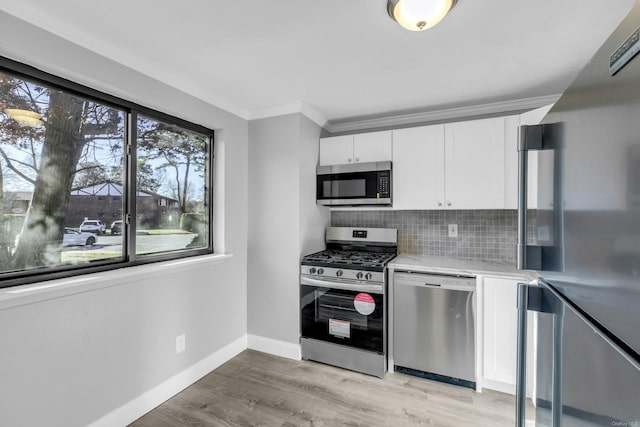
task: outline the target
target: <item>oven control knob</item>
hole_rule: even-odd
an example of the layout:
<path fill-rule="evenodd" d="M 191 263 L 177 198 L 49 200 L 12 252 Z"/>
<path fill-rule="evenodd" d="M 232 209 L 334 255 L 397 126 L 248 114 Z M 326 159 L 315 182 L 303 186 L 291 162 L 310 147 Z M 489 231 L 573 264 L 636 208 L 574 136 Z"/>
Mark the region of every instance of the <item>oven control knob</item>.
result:
<path fill-rule="evenodd" d="M 316 272 L 316 268 L 312 267 L 309 269 L 309 273 L 311 274 L 315 274 Z"/>
<path fill-rule="evenodd" d="M 361 280 L 363 276 L 363 273 L 362 272 L 358 272 L 356 275 L 356 278 L 359 280 Z"/>
<path fill-rule="evenodd" d="M 342 270 L 338 270 L 337 272 L 336 270 L 336 276 L 340 277 L 341 276 L 343 275 L 343 271 Z"/>
<path fill-rule="evenodd" d="M 365 280 L 371 280 L 372 276 L 372 274 L 370 273 L 366 273 L 365 278 Z"/>
<path fill-rule="evenodd" d="M 318 275 L 322 275 L 324 271 L 323 270 L 322 268 L 318 268 L 317 273 Z"/>

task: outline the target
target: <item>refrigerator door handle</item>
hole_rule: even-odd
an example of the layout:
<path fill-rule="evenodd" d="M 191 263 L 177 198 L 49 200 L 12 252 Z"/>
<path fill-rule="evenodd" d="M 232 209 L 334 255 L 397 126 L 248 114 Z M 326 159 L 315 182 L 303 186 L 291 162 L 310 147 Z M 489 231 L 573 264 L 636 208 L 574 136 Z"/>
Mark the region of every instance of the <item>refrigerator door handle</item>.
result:
<path fill-rule="evenodd" d="M 527 366 L 526 362 L 527 346 L 527 317 L 528 311 L 553 314 L 553 337 L 552 396 L 551 409 L 552 427 L 561 427 L 562 409 L 562 382 L 563 377 L 562 373 L 564 310 L 564 304 L 546 287 L 541 286 L 539 281 L 535 280 L 529 283 L 518 283 L 517 306 L 518 311 L 517 326 L 517 358 L 516 381 L 516 427 L 526 427 L 526 378 Z"/>
<path fill-rule="evenodd" d="M 516 380 L 516 427 L 525 427 L 526 421 L 526 372 L 527 368 L 526 364 L 527 344 L 527 322 L 528 300 L 528 285 L 525 283 L 518 283 L 517 304 L 518 313 L 517 322 L 517 357 Z"/>
<path fill-rule="evenodd" d="M 528 245 L 527 232 L 528 186 L 527 182 L 528 176 L 528 152 L 532 150 L 555 150 L 560 147 L 563 129 L 561 123 L 553 123 L 551 124 L 529 125 L 520 126 L 518 140 L 518 219 L 517 266 L 519 270 L 531 269 L 536 270 L 555 270 L 557 263 L 559 242 L 556 241 L 554 247 L 544 246 L 534 246 Z M 562 197 L 560 180 L 555 175 L 559 173 L 560 153 L 558 153 L 557 160 L 554 166 L 554 200 L 559 201 L 554 206 L 554 218 L 561 219 L 562 207 L 560 201 Z M 561 240 L 561 223 L 556 220 L 556 240 Z M 546 260 L 547 268 L 542 268 Z"/>
<path fill-rule="evenodd" d="M 525 427 L 526 419 L 526 364 L 527 342 L 527 312 L 531 311 L 553 315 L 553 347 L 551 381 L 552 385 L 551 396 L 551 427 L 560 427 L 563 408 L 562 392 L 563 388 L 563 357 L 564 347 L 563 342 L 565 309 L 569 310 L 581 320 L 636 369 L 640 372 L 640 355 L 622 345 L 586 315 L 572 305 L 568 299 L 551 286 L 534 279 L 531 283 L 518 283 L 517 306 L 518 313 L 517 330 L 517 351 L 516 388 L 516 427 Z"/>
<path fill-rule="evenodd" d="M 517 253 L 517 270 L 523 270 L 527 268 L 526 256 L 527 238 L 527 202 L 528 196 L 527 192 L 528 162 L 528 151 L 524 146 L 523 140 L 526 138 L 525 133 L 526 127 L 521 125 L 518 144 L 518 199 L 517 212 L 518 230 Z"/>

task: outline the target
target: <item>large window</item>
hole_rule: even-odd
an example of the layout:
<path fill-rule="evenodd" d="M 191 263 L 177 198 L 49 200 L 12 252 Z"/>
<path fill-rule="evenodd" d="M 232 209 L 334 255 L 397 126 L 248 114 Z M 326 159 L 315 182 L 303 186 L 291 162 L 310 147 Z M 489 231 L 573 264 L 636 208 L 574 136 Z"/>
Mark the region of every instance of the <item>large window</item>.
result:
<path fill-rule="evenodd" d="M 207 177 L 208 149 L 209 140 L 207 136 L 139 114 L 137 122 L 137 158 L 138 172 L 137 176 L 136 217 L 137 234 L 136 239 L 136 255 L 146 255 L 163 251 L 189 248 L 205 248 L 209 246 L 209 207 Z"/>
<path fill-rule="evenodd" d="M 80 86 L 0 57 L 0 287 L 111 268 L 212 252 L 212 196 L 211 192 L 212 130 Z"/>

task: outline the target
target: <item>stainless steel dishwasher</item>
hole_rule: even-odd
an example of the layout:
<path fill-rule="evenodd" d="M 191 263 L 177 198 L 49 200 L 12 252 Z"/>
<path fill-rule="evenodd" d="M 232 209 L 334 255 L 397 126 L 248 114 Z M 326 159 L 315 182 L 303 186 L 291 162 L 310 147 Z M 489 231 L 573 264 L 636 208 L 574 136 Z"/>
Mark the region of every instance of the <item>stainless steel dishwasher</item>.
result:
<path fill-rule="evenodd" d="M 396 270 L 393 275 L 393 362 L 395 371 L 476 389 L 475 364 L 475 298 L 476 282 L 475 277 L 410 272 Z"/>

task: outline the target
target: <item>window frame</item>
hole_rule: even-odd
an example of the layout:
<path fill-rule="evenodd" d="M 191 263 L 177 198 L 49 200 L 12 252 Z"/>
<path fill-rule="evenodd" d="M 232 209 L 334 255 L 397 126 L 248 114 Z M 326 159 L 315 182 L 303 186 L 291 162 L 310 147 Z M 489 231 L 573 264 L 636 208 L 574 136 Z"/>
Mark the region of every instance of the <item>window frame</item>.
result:
<path fill-rule="evenodd" d="M 16 272 L 0 272 L 0 289 L 50 280 L 59 279 L 141 265 L 212 254 L 214 253 L 214 203 L 215 199 L 214 188 L 214 130 L 206 127 L 89 87 L 38 69 L 34 67 L 5 57 L 0 56 L 0 72 L 18 78 L 41 83 L 53 89 L 61 90 L 71 94 L 124 112 L 125 144 L 123 148 L 124 162 L 123 167 L 123 188 L 126 193 L 122 195 L 123 220 L 122 241 L 123 252 L 121 257 L 94 261 L 84 264 L 76 265 L 70 264 Z M 136 198 L 137 132 L 136 126 L 138 114 L 204 135 L 208 140 L 205 167 L 205 191 L 207 198 L 206 214 L 208 215 L 208 247 L 145 254 L 136 256 Z"/>

